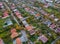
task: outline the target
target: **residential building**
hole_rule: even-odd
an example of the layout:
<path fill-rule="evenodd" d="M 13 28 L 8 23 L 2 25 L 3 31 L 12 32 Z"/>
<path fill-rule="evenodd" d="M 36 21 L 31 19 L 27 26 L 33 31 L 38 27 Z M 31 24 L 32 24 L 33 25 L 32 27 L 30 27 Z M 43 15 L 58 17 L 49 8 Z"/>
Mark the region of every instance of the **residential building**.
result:
<path fill-rule="evenodd" d="M 3 40 L 0 38 L 0 44 L 4 44 Z"/>
<path fill-rule="evenodd" d="M 48 39 L 45 35 L 42 35 L 38 37 L 38 40 L 40 40 L 44 43 L 45 43 L 49 40 Z"/>

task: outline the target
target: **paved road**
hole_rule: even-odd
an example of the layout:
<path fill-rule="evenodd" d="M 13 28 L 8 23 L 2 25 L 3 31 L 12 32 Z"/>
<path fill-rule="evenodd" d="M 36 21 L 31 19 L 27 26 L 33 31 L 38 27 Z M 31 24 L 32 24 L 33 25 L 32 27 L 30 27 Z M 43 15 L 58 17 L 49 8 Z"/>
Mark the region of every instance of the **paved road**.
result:
<path fill-rule="evenodd" d="M 12 12 L 5 2 L 3 2 L 6 7 L 11 13 L 11 15 L 18 25 L 20 25 L 16 18 L 13 14 Z"/>

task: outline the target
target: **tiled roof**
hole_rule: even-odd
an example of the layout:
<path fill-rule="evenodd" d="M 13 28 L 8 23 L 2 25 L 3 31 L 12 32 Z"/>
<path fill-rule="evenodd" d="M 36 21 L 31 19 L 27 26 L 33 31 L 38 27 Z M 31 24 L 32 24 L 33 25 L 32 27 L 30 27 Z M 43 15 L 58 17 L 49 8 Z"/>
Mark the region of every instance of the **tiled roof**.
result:
<path fill-rule="evenodd" d="M 16 44 L 22 44 L 21 40 L 19 39 L 21 38 L 16 38 Z"/>
<path fill-rule="evenodd" d="M 0 44 L 4 44 L 2 39 L 0 37 Z"/>

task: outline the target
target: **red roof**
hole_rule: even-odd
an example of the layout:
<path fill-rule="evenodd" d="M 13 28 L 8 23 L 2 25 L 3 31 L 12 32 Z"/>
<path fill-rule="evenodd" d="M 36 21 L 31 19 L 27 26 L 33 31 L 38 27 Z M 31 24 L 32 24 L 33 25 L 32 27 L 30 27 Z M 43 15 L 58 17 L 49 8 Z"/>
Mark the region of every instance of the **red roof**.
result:
<path fill-rule="evenodd" d="M 0 44 L 3 44 L 3 41 L 0 37 Z"/>
<path fill-rule="evenodd" d="M 21 38 L 16 38 L 16 44 L 22 44 L 21 40 L 19 39 Z"/>
<path fill-rule="evenodd" d="M 29 31 L 33 29 L 32 26 L 28 26 L 25 28 Z"/>
<path fill-rule="evenodd" d="M 7 11 L 6 10 L 3 14 L 3 18 L 5 18 L 9 16 Z"/>
<path fill-rule="evenodd" d="M 37 17 L 40 16 L 38 12 L 36 15 Z"/>
<path fill-rule="evenodd" d="M 22 18 L 21 14 L 17 11 L 15 13 L 18 18 Z"/>
<path fill-rule="evenodd" d="M 11 33 L 17 32 L 16 31 L 16 29 L 14 27 L 12 30 L 11 28 Z"/>
<path fill-rule="evenodd" d="M 51 28 L 53 29 L 57 26 L 54 24 L 50 25 Z"/>
<path fill-rule="evenodd" d="M 19 33 L 15 32 L 11 34 L 11 37 L 12 39 L 18 36 L 18 34 Z"/>

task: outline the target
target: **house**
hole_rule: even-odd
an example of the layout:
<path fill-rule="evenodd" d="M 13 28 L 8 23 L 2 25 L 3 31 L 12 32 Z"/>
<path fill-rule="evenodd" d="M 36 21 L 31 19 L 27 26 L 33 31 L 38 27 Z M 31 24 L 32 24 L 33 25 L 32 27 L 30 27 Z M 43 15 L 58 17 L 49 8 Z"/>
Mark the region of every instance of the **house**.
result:
<path fill-rule="evenodd" d="M 36 19 L 39 19 L 40 18 L 40 14 L 38 13 L 35 15 Z"/>
<path fill-rule="evenodd" d="M 15 32 L 11 34 L 11 37 L 12 39 L 18 36 L 18 34 L 19 33 Z"/>
<path fill-rule="evenodd" d="M 14 27 L 12 30 L 11 28 L 11 33 L 17 32 L 16 31 L 16 29 Z"/>
<path fill-rule="evenodd" d="M 58 22 L 56 21 L 60 20 L 58 18 L 54 18 L 54 21 Z"/>
<path fill-rule="evenodd" d="M 6 19 L 5 23 L 4 21 L 4 26 L 2 27 L 6 27 L 14 24 L 12 22 L 10 19 Z"/>
<path fill-rule="evenodd" d="M 19 10 L 15 9 L 13 11 L 15 12 Z"/>
<path fill-rule="evenodd" d="M 52 22 L 50 20 L 46 20 L 48 21 L 42 22 L 45 24 L 49 27 L 50 26 Z"/>
<path fill-rule="evenodd" d="M 15 5 L 16 4 L 11 4 L 11 8 L 12 10 L 16 8 Z"/>
<path fill-rule="evenodd" d="M 3 40 L 0 38 L 0 44 L 4 44 Z"/>
<path fill-rule="evenodd" d="M 33 27 L 28 25 L 29 26 L 25 26 L 25 28 L 29 31 L 33 29 Z"/>
<path fill-rule="evenodd" d="M 24 9 L 26 10 L 27 12 L 31 9 L 27 7 L 27 8 Z"/>
<path fill-rule="evenodd" d="M 4 3 L 0 2 L 0 6 L 4 5 L 2 4 Z"/>
<path fill-rule="evenodd" d="M 52 0 L 46 0 L 47 2 L 52 3 L 54 1 Z"/>
<path fill-rule="evenodd" d="M 49 18 L 54 19 L 55 18 L 54 14 L 51 14 L 49 17 Z"/>
<path fill-rule="evenodd" d="M 4 3 L 0 2 L 0 8 L 4 8 L 3 4 Z"/>
<path fill-rule="evenodd" d="M 31 30 L 29 31 L 30 35 L 31 35 L 35 34 L 36 31 L 35 30 Z"/>
<path fill-rule="evenodd" d="M 22 7 L 26 7 L 26 5 L 24 4 L 22 4 Z"/>
<path fill-rule="evenodd" d="M 25 27 L 30 25 L 24 20 L 23 22 L 22 20 L 22 22 Z"/>
<path fill-rule="evenodd" d="M 25 42 L 28 41 L 27 35 L 25 30 L 21 30 L 21 32 L 22 36 L 20 38 L 21 42 Z"/>
<path fill-rule="evenodd" d="M 34 10 L 30 9 L 29 12 L 34 15 Z"/>
<path fill-rule="evenodd" d="M 48 39 L 46 36 L 42 35 L 38 37 L 38 40 L 40 40 L 44 43 L 45 43 L 49 40 Z"/>
<path fill-rule="evenodd" d="M 56 26 L 55 24 L 52 24 L 51 23 L 50 28 L 54 29 Z"/>
<path fill-rule="evenodd" d="M 2 18 L 3 19 L 9 17 L 8 11 L 4 11 Z"/>
<path fill-rule="evenodd" d="M 15 28 L 11 29 L 11 37 L 12 39 L 18 36 L 20 34 L 17 33 Z"/>
<path fill-rule="evenodd" d="M 47 8 L 50 6 L 47 4 L 45 4 L 44 7 Z"/>
<path fill-rule="evenodd" d="M 16 38 L 16 44 L 22 44 L 21 40 L 19 39 L 21 38 Z"/>
<path fill-rule="evenodd" d="M 34 16 L 39 17 L 41 15 L 38 13 Z"/>
<path fill-rule="evenodd" d="M 20 15 L 22 14 L 18 12 L 20 11 L 15 11 L 17 12 L 14 12 L 17 17 L 20 18 L 24 18 Z"/>
<path fill-rule="evenodd" d="M 37 1 L 45 4 L 46 2 L 46 0 L 37 0 Z"/>
<path fill-rule="evenodd" d="M 21 38 L 15 38 L 17 39 L 13 40 L 13 44 L 22 44 L 21 40 L 19 39 Z"/>
<path fill-rule="evenodd" d="M 60 33 L 60 28 L 57 28 L 55 31 L 55 32 Z"/>

